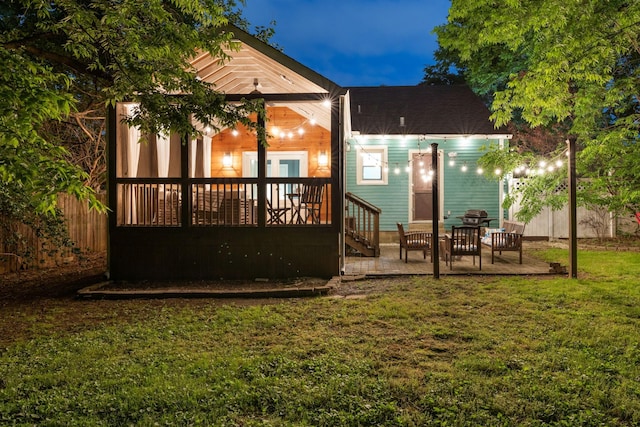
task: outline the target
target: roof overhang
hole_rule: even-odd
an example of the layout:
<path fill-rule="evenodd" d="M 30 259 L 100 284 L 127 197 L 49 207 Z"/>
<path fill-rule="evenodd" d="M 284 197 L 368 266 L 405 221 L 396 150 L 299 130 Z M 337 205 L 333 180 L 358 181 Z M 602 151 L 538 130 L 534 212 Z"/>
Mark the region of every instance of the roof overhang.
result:
<path fill-rule="evenodd" d="M 343 92 L 339 86 L 258 39 L 237 28 L 230 28 L 229 31 L 233 32 L 233 46 L 223 49 L 230 59 L 224 60 L 212 56 L 207 52 L 197 52 L 191 63 L 202 80 L 214 85 L 217 90 L 237 99 L 240 94 L 248 96 L 257 90 L 268 100 L 270 94 L 275 99 L 285 99 L 272 102 L 280 106 L 285 106 L 306 118 L 315 120 L 318 124 L 326 129 L 331 129 L 331 115 L 323 101 Z M 296 96 L 286 97 L 295 94 L 316 94 L 318 101 L 292 102 L 285 100 Z"/>

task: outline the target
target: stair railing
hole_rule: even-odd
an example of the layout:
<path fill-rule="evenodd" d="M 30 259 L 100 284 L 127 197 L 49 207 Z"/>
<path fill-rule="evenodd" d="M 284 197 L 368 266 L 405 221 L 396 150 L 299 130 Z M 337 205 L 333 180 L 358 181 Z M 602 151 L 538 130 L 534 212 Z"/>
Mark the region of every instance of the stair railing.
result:
<path fill-rule="evenodd" d="M 345 231 L 346 235 L 372 249 L 376 256 L 379 256 L 380 250 L 380 241 L 379 220 L 381 209 L 375 206 L 363 199 L 351 193 L 346 193 L 345 198 Z"/>

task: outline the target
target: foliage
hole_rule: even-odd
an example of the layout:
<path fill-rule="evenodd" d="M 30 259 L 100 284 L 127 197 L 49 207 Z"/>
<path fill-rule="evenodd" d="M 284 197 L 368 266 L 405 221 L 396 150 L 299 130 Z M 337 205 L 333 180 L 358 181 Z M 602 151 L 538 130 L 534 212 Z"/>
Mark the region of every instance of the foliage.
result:
<path fill-rule="evenodd" d="M 12 7 L 12 14 L 5 18 L 3 40 L 6 48 L 20 50 L 35 60 L 45 60 L 71 76 L 87 76 L 100 82 L 101 99 L 112 105 L 117 101 L 130 100 L 140 102 L 141 108 L 133 121 L 144 130 L 155 133 L 168 130 L 183 134 L 195 132 L 190 115 L 204 123 L 219 123 L 224 124 L 247 121 L 247 105 L 235 107 L 226 104 L 222 95 L 209 84 L 197 78 L 189 62 L 196 50 L 206 51 L 223 60 L 228 58 L 225 49 L 233 49 L 232 33 L 224 29 L 229 23 L 225 13 L 237 6 L 235 1 L 202 0 L 154 0 L 142 3 L 135 1 L 112 2 L 94 1 L 88 2 L 69 0 L 55 3 L 43 0 L 8 2 Z"/>
<path fill-rule="evenodd" d="M 454 60 L 454 55 L 447 51 L 440 46 L 434 53 L 435 64 L 424 68 L 425 74 L 420 84 L 429 85 L 444 85 L 461 84 L 465 83 L 464 71 L 458 69 Z"/>
<path fill-rule="evenodd" d="M 32 219 L 31 224 L 56 221 L 45 216 L 55 214 L 58 191 L 67 192 L 87 201 L 91 207 L 106 210 L 94 197 L 94 192 L 105 189 L 106 170 L 105 155 L 105 126 L 106 106 L 125 100 L 138 102 L 140 107 L 130 121 L 148 132 L 168 131 L 195 134 L 192 118 L 215 127 L 241 122 L 250 127 L 254 125 L 249 115 L 261 109 L 255 100 L 232 106 L 209 84 L 198 79 L 188 62 L 196 51 L 206 51 L 223 60 L 228 59 L 224 49 L 235 49 L 231 32 L 225 30 L 231 19 L 242 28 L 248 27 L 235 0 L 220 0 L 82 1 L 10 0 L 0 3 L 0 65 L 2 98 L 0 136 L 2 154 L 0 168 L 3 177 L 0 213 L 10 220 Z M 260 37 L 270 37 L 270 28 L 259 28 Z"/>
<path fill-rule="evenodd" d="M 22 330 L 23 338 L 10 342 L 4 341 L 0 361 L 0 421 L 6 424 L 85 425 L 271 425 L 277 426 L 556 425 L 637 425 L 640 421 L 640 384 L 640 347 L 637 331 L 640 326 L 640 290 L 634 283 L 640 272 L 640 252 L 595 252 L 581 251 L 578 258 L 583 270 L 579 281 L 560 277 L 445 278 L 438 281 L 428 277 L 367 280 L 349 284 L 359 291 L 374 289 L 360 298 L 326 298 L 236 302 L 191 299 L 95 301 L 61 300 L 4 306 L 0 329 Z M 542 252 L 549 261 L 567 258 L 566 249 Z"/>
<path fill-rule="evenodd" d="M 69 81 L 48 68 L 26 60 L 21 56 L 0 47 L 0 144 L 0 214 L 4 243 L 21 256 L 29 256 L 29 248 L 25 248 L 20 235 L 15 233 L 12 224 L 17 220 L 32 227 L 37 234 L 50 237 L 53 248 L 67 242 L 63 221 L 56 217 L 56 202 L 58 193 L 66 192 L 86 201 L 94 208 L 101 208 L 92 189 L 84 185 L 86 175 L 82 170 L 63 159 L 67 151 L 41 137 L 40 129 L 44 122 L 68 116 L 73 104 L 71 96 L 58 88 L 67 88 Z"/>
<path fill-rule="evenodd" d="M 505 125 L 514 119 L 521 118 L 531 126 L 560 126 L 556 142 L 559 150 L 567 137 L 578 138 L 578 169 L 581 176 L 587 179 L 588 191 L 578 195 L 584 203 L 596 203 L 618 214 L 640 210 L 640 165 L 632 160 L 639 158 L 638 132 L 640 108 L 637 97 L 640 51 L 637 42 L 640 37 L 640 3 L 620 0 L 604 2 L 599 1 L 567 2 L 558 0 L 502 2 L 497 8 L 495 2 L 453 0 L 448 23 L 435 29 L 441 47 L 465 74 L 467 80 L 480 94 L 491 94 L 493 118 L 498 126 Z M 529 180 L 537 187 L 542 187 L 541 183 L 533 183 L 538 177 Z"/>

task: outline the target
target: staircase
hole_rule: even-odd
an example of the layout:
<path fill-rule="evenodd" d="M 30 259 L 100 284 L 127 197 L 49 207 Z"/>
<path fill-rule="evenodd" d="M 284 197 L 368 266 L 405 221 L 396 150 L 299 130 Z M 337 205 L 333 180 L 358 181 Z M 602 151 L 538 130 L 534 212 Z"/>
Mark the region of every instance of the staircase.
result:
<path fill-rule="evenodd" d="M 352 249 L 367 257 L 380 257 L 379 223 L 380 209 L 357 196 L 351 193 L 346 193 L 345 198 L 345 244 Z"/>

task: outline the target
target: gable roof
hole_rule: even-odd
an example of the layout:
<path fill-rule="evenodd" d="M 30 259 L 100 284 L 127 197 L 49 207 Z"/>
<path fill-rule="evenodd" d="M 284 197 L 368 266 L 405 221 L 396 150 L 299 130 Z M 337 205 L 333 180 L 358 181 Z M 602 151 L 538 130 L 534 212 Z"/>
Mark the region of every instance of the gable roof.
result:
<path fill-rule="evenodd" d="M 247 95 L 256 89 L 254 82 L 258 83 L 257 89 L 264 95 L 275 94 L 279 95 L 296 94 L 317 94 L 329 97 L 344 93 L 344 89 L 333 82 L 283 53 L 239 28 L 230 26 L 224 30 L 233 33 L 233 39 L 237 44 L 237 50 L 223 49 L 231 57 L 224 62 L 206 52 L 200 51 L 191 59 L 191 65 L 197 70 L 198 76 L 208 83 L 214 84 L 217 90 L 228 95 Z M 330 129 L 330 114 L 326 107 L 322 107 L 322 99 L 318 97 L 318 102 L 308 102 L 303 105 L 299 102 L 279 102 L 278 105 L 285 105 L 301 115 L 317 121 L 320 126 Z"/>
<path fill-rule="evenodd" d="M 260 93 L 266 94 L 307 93 L 330 93 L 341 89 L 338 85 L 271 46 L 237 27 L 229 26 L 224 30 L 233 34 L 234 41 L 239 42 L 239 51 L 224 49 L 231 57 L 228 61 L 222 62 L 217 58 L 213 58 L 206 52 L 200 52 L 192 59 L 191 64 L 198 70 L 198 74 L 206 81 L 216 84 L 218 90 L 227 94 L 248 94 L 255 89 L 254 84 L 254 79 L 258 79 Z"/>
<path fill-rule="evenodd" d="M 422 85 L 412 86 L 349 87 L 351 124 L 352 131 L 358 131 L 362 134 L 391 135 L 416 135 L 451 136 L 458 135 L 507 136 L 507 131 L 503 128 L 496 129 L 489 118 L 490 112 L 479 97 L 467 85 L 447 85 L 437 86 Z M 403 119 L 405 126 L 400 126 Z"/>

